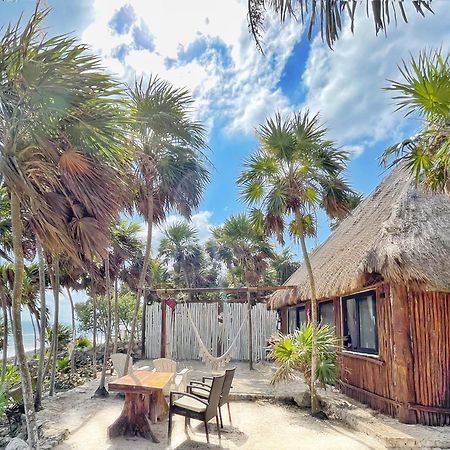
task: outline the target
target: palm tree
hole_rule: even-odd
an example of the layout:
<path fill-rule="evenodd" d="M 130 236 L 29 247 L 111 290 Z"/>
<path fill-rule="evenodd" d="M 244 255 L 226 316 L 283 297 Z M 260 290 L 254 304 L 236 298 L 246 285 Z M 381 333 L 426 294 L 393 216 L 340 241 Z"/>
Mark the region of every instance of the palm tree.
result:
<path fill-rule="evenodd" d="M 179 221 L 166 228 L 164 235 L 160 242 L 159 249 L 159 255 L 166 264 L 170 262 L 173 263 L 174 272 L 178 275 L 183 274 L 185 287 L 190 287 L 194 286 L 196 275 L 201 271 L 202 255 L 202 250 L 199 244 L 197 230 L 185 222 Z"/>
<path fill-rule="evenodd" d="M 391 155 L 397 156 L 392 164 L 403 163 L 415 176 L 418 183 L 423 176 L 423 183 L 434 191 L 450 193 L 449 157 L 450 149 L 450 53 L 444 55 L 442 50 L 428 53 L 422 52 L 417 60 L 412 57 L 408 64 L 404 61 L 399 69 L 404 81 L 392 81 L 387 89 L 394 92 L 398 106 L 397 110 L 406 110 L 406 116 L 413 115 L 418 116 L 423 122 L 423 128 L 413 137 L 390 147 L 384 153 L 382 159 L 385 164 Z"/>
<path fill-rule="evenodd" d="M 129 101 L 134 120 L 133 133 L 133 145 L 135 152 L 136 177 L 137 183 L 135 203 L 138 211 L 144 219 L 147 225 L 144 259 L 138 285 L 134 319 L 131 328 L 131 333 L 127 356 L 127 367 L 133 347 L 137 316 L 150 261 L 153 224 L 163 221 L 169 210 L 175 210 L 187 218 L 199 204 L 203 190 L 209 178 L 202 151 L 206 146 L 204 127 L 190 117 L 193 100 L 187 90 L 174 88 L 168 83 L 151 76 L 147 84 L 142 80 L 135 83 L 134 88 L 129 90 Z"/>
<path fill-rule="evenodd" d="M 142 243 L 138 235 L 141 229 L 139 224 L 130 222 L 126 220 L 122 220 L 114 226 L 112 230 L 112 238 L 111 243 L 112 247 L 110 257 L 111 275 L 113 280 L 114 290 L 114 345 L 113 352 L 116 354 L 120 329 L 119 326 L 118 288 L 118 284 L 121 274 L 126 273 L 125 269 L 125 265 L 131 263 L 135 257 L 142 254 Z"/>
<path fill-rule="evenodd" d="M 347 213 L 342 215 L 342 216 L 335 218 L 330 222 L 330 228 L 333 232 L 337 228 L 344 219 L 349 215 L 351 215 L 352 211 L 364 200 L 364 195 L 360 193 L 356 192 L 349 194 L 347 200 Z"/>
<path fill-rule="evenodd" d="M 331 48 L 338 39 L 346 16 L 349 18 L 351 31 L 354 32 L 354 22 L 359 7 L 365 8 L 367 16 L 372 15 L 376 35 L 381 31 L 386 32 L 392 19 L 397 24 L 397 12 L 406 23 L 407 16 L 403 1 L 396 2 L 389 0 L 367 0 L 359 2 L 351 0 L 248 0 L 248 19 L 249 29 L 259 50 L 263 51 L 262 44 L 262 36 L 264 29 L 264 22 L 269 10 L 278 15 L 281 23 L 289 19 L 299 20 L 303 25 L 308 19 L 308 38 L 311 40 L 315 31 L 319 26 L 322 39 L 326 41 L 327 45 Z M 411 6 L 424 17 L 426 10 L 432 13 L 431 4 L 432 0 L 413 0 Z"/>
<path fill-rule="evenodd" d="M 317 361 L 316 343 L 317 317 L 315 280 L 306 244 L 306 235 L 312 230 L 311 217 L 315 217 L 315 210 L 322 209 L 331 217 L 338 217 L 347 212 L 348 195 L 351 191 L 341 177 L 348 157 L 347 153 L 336 148 L 333 142 L 325 139 L 326 129 L 321 126 L 318 115 L 312 116 L 307 112 L 300 112 L 285 120 L 278 114 L 260 127 L 257 133 L 260 145 L 259 150 L 246 161 L 244 170 L 237 181 L 241 187 L 244 200 L 251 206 L 257 205 L 262 208 L 252 210 L 253 226 L 269 235 L 274 233 L 280 242 L 284 243 L 284 232 L 288 225 L 291 232 L 300 242 L 304 261 L 309 277 L 311 291 L 312 355 L 312 374 L 316 373 Z M 312 412 L 316 413 L 320 407 L 315 388 L 315 377 L 311 380 Z"/>
<path fill-rule="evenodd" d="M 262 281 L 269 266 L 269 263 L 274 254 L 272 246 L 264 234 L 254 227 L 252 225 L 249 218 L 244 214 L 237 214 L 227 218 L 222 226 L 216 227 L 212 230 L 212 238 L 207 243 L 206 248 L 212 259 L 219 259 L 226 265 L 228 269 L 236 269 L 237 279 L 240 283 L 249 286 L 257 285 Z"/>
<path fill-rule="evenodd" d="M 270 264 L 275 273 L 275 284 L 280 285 L 284 283 L 299 267 L 300 263 L 294 260 L 294 256 L 289 248 L 283 248 L 281 252 L 275 252 L 272 257 Z"/>
<path fill-rule="evenodd" d="M 11 220 L 15 272 L 12 304 L 16 353 L 21 376 L 30 448 L 38 448 L 38 441 L 33 400 L 31 379 L 23 344 L 20 308 L 23 293 L 24 255 L 22 240 L 24 233 L 23 219 L 26 215 L 31 228 L 47 253 L 55 256 L 64 254 L 76 261 L 104 256 L 108 243 L 107 231 L 111 221 L 116 219 L 125 201 L 126 184 L 122 174 L 127 171 L 128 157 L 124 151 L 125 137 L 122 129 L 124 122 L 121 105 L 116 101 L 120 91 L 117 84 L 101 70 L 98 59 L 88 54 L 85 47 L 67 36 L 47 37 L 42 22 L 48 12 L 41 12 L 38 5 L 35 12 L 22 29 L 19 24 L 7 28 L 0 42 L 0 132 L 1 176 L 11 195 Z"/>

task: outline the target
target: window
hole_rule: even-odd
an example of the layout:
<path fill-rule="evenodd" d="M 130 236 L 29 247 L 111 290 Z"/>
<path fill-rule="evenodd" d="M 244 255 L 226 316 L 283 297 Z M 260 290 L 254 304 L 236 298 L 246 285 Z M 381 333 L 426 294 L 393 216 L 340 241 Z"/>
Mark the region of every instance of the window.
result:
<path fill-rule="evenodd" d="M 299 328 L 301 324 L 306 323 L 307 320 L 306 315 L 305 307 L 303 306 L 299 306 L 301 307 L 296 307 L 288 309 L 288 333 L 292 333 L 297 329 Z"/>
<path fill-rule="evenodd" d="M 377 354 L 378 350 L 375 291 L 361 293 L 348 297 L 342 298 L 343 323 L 344 339 L 344 348 L 348 350 L 372 354 Z"/>
<path fill-rule="evenodd" d="M 332 301 L 325 301 L 327 302 L 323 302 L 319 303 L 318 309 L 319 321 L 322 324 L 326 324 L 330 326 L 335 327 L 334 308 L 334 302 Z"/>

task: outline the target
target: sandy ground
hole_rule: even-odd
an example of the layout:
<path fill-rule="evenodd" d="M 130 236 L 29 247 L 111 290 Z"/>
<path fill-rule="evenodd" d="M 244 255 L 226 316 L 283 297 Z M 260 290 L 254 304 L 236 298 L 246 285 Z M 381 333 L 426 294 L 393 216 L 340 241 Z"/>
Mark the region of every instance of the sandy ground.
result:
<path fill-rule="evenodd" d="M 209 424 L 211 443 L 207 445 L 202 423 L 192 421 L 192 428 L 186 437 L 184 430 L 184 420 L 180 417 L 175 418 L 172 446 L 168 447 L 167 436 L 167 420 L 157 424 L 153 428 L 161 443 L 155 444 L 140 438 L 119 438 L 108 440 L 106 429 L 119 415 L 124 401 L 113 394 L 108 399 L 90 399 L 97 382 L 92 382 L 69 393 L 60 394 L 53 400 L 46 404 L 46 415 L 49 421 L 49 425 L 59 430 L 67 428 L 69 432 L 68 439 L 55 448 L 59 450 L 79 449 L 88 450 L 136 450 L 153 449 L 157 450 L 169 448 L 178 449 L 205 449 L 209 448 L 278 450 L 291 449 L 341 449 L 345 450 L 368 449 L 384 449 L 381 444 L 365 435 L 357 433 L 332 420 L 322 421 L 310 417 L 308 413 L 293 406 L 265 401 L 236 401 L 231 403 L 232 417 L 232 426 L 228 420 L 225 408 L 223 412 L 225 425 L 220 442 L 214 423 Z"/>

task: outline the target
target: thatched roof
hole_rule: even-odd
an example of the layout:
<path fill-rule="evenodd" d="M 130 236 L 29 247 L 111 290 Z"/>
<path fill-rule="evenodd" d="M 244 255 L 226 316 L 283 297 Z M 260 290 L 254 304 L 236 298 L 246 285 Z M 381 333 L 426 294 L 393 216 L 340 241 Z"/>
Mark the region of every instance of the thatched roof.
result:
<path fill-rule="evenodd" d="M 310 256 L 315 278 L 318 299 L 343 295 L 363 287 L 368 274 L 380 274 L 384 280 L 393 283 L 405 283 L 428 290 L 450 291 L 450 197 L 426 192 L 421 188 L 416 187 L 414 179 L 400 166 L 390 172 L 377 187 L 339 226 Z M 310 298 L 310 286 L 306 269 L 303 264 L 284 284 L 298 286 L 297 291 L 276 291 L 269 300 L 269 304 L 273 309 Z"/>

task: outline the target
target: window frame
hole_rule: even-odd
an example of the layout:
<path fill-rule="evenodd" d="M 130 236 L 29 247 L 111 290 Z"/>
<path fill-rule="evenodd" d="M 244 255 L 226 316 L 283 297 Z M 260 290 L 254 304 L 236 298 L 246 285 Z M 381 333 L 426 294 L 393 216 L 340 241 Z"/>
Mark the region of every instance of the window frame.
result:
<path fill-rule="evenodd" d="M 327 300 L 319 302 L 318 303 L 317 307 L 318 311 L 317 310 L 318 316 L 318 323 L 321 324 L 321 309 L 322 305 L 331 304 L 333 307 L 333 322 L 332 326 L 336 329 L 336 318 L 335 303 L 333 299 L 329 299 L 331 300 Z"/>
<path fill-rule="evenodd" d="M 306 311 L 306 305 L 304 304 L 299 306 L 295 306 L 288 308 L 287 320 L 288 324 L 288 329 L 287 327 L 288 334 L 291 334 L 298 329 L 299 329 L 300 325 L 300 320 L 299 322 L 300 316 L 300 310 L 304 310 L 305 312 L 305 317 L 307 320 Z M 289 310 L 294 310 L 295 308 L 295 314 L 296 326 L 295 330 L 289 330 L 289 323 L 290 325 L 289 318 Z"/>
<path fill-rule="evenodd" d="M 347 305 L 346 301 L 350 299 L 355 299 L 356 308 L 357 324 L 356 328 L 357 334 L 358 347 L 346 348 L 341 349 L 345 352 L 356 353 L 371 356 L 379 356 L 378 320 L 377 297 L 377 292 L 373 289 L 371 290 L 364 291 L 349 295 L 341 298 L 342 328 L 342 333 L 344 337 L 348 335 L 348 322 Z M 373 299 L 375 307 L 375 323 L 374 327 L 375 335 L 375 349 L 371 348 L 367 348 L 359 346 L 360 342 L 360 310 L 359 303 L 361 299 L 366 297 L 371 295 Z"/>

